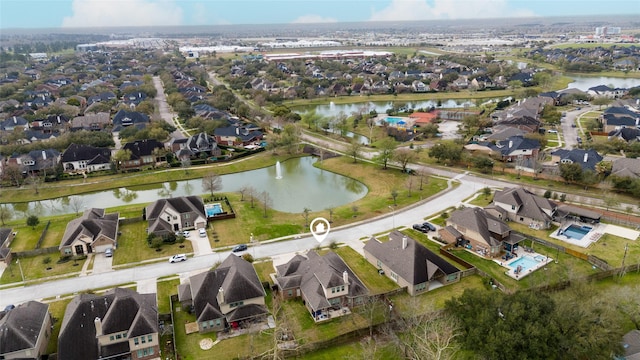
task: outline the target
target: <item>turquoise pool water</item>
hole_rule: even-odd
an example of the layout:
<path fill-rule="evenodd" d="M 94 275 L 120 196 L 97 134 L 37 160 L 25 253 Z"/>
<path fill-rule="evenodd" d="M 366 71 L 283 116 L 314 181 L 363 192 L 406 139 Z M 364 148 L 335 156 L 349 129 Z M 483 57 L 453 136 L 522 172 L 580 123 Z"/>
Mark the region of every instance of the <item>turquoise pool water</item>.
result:
<path fill-rule="evenodd" d="M 214 216 L 223 212 L 223 211 L 222 207 L 220 203 L 214 203 L 216 204 L 207 205 L 205 206 L 205 210 L 208 217 L 210 217 Z"/>
<path fill-rule="evenodd" d="M 588 226 L 581 226 L 573 224 L 572 224 L 563 231 L 563 234 L 573 239 L 580 240 L 588 233 L 592 230 L 592 228 Z"/>
<path fill-rule="evenodd" d="M 529 256 L 525 255 L 507 264 L 507 265 L 516 272 L 520 266 L 520 271 L 517 273 L 526 273 L 530 269 L 538 265 L 542 260 L 539 261 Z"/>
<path fill-rule="evenodd" d="M 385 121 L 386 122 L 391 125 L 396 125 L 398 122 L 403 121 L 403 118 L 395 117 L 387 117 Z"/>

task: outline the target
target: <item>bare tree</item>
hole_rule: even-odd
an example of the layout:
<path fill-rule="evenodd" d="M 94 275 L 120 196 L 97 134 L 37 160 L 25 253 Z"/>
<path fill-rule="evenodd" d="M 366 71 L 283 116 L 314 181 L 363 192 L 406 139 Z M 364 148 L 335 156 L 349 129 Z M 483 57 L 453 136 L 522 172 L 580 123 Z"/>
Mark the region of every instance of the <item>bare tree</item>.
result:
<path fill-rule="evenodd" d="M 191 165 L 191 161 L 189 158 L 185 158 L 181 160 L 181 166 L 184 170 L 185 174 L 189 173 L 188 172 L 188 169 Z"/>
<path fill-rule="evenodd" d="M 69 204 L 72 210 L 78 215 L 83 208 L 84 206 L 84 202 L 81 196 L 72 196 L 70 199 Z"/>
<path fill-rule="evenodd" d="M 425 170 L 421 168 L 417 172 L 417 174 L 419 178 L 419 190 L 422 191 L 423 189 L 423 185 L 428 184 L 429 177 L 429 173 Z"/>
<path fill-rule="evenodd" d="M 253 209 L 255 206 L 255 201 L 258 194 L 256 189 L 250 186 L 247 186 L 245 192 L 246 190 L 246 194 L 249 199 L 250 203 L 250 207 Z"/>
<path fill-rule="evenodd" d="M 267 212 L 268 208 L 272 205 L 272 199 L 267 191 L 264 191 L 260 193 L 260 201 L 263 206 L 263 217 L 266 218 L 267 216 Z"/>
<path fill-rule="evenodd" d="M 8 208 L 6 204 L 0 204 L 0 220 L 2 224 L 2 226 L 5 226 L 5 222 L 11 219 L 13 215 L 13 214 Z"/>
<path fill-rule="evenodd" d="M 249 188 L 250 187 L 246 185 L 242 187 L 237 191 L 240 193 L 241 197 L 240 201 L 244 201 L 244 197 L 247 192 Z"/>
<path fill-rule="evenodd" d="M 218 191 L 222 189 L 222 178 L 218 175 L 212 172 L 205 175 L 202 179 L 202 185 L 204 190 L 210 192 L 212 197 L 213 197 L 215 191 Z"/>
<path fill-rule="evenodd" d="M 26 181 L 30 186 L 34 190 L 35 194 L 39 194 L 39 189 L 44 179 L 34 174 L 33 174 L 28 177 Z"/>
<path fill-rule="evenodd" d="M 325 209 L 329 212 L 329 223 L 332 223 L 333 222 L 332 218 L 334 211 L 334 209 L 332 208 L 327 208 L 329 209 Z"/>
<path fill-rule="evenodd" d="M 413 176 L 409 176 L 405 182 L 405 185 L 408 191 L 407 193 L 407 197 L 411 197 L 412 195 L 412 193 L 414 182 Z"/>
<path fill-rule="evenodd" d="M 368 118 L 366 122 L 366 124 L 369 129 L 370 134 L 369 137 L 369 143 L 372 143 L 373 141 L 373 130 L 376 126 L 376 122 L 375 118 Z"/>
<path fill-rule="evenodd" d="M 305 221 L 305 228 L 309 226 L 309 218 L 311 210 L 309 208 L 305 207 L 303 210 L 303 212 L 302 216 L 304 217 Z"/>
<path fill-rule="evenodd" d="M 12 163 L 8 163 L 10 164 L 5 165 L 3 172 L 3 177 L 8 180 L 13 184 L 18 187 L 21 185 L 23 178 L 22 172 L 18 164 Z"/>
<path fill-rule="evenodd" d="M 402 168 L 402 171 L 405 172 L 408 164 L 415 160 L 416 156 L 415 152 L 405 148 L 395 150 L 394 159 L 398 162 L 399 162 Z"/>

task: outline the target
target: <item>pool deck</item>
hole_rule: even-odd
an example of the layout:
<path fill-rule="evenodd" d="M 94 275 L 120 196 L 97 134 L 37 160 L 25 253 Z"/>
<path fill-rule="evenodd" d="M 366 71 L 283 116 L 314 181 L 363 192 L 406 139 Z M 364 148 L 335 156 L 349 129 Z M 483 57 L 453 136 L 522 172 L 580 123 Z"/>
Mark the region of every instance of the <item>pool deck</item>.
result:
<path fill-rule="evenodd" d="M 502 266 L 508 269 L 505 273 L 508 276 L 514 279 L 518 280 L 523 278 L 535 271 L 545 266 L 555 260 L 545 255 L 534 252 L 533 251 L 529 252 L 522 248 L 518 248 L 515 252 L 518 256 L 507 261 L 500 259 L 492 259 L 497 263 Z M 539 262 L 534 266 L 524 272 L 516 274 L 514 269 L 506 265 L 516 260 L 523 256 L 528 256 L 534 258 L 537 256 L 543 257 L 544 261 Z"/>
<path fill-rule="evenodd" d="M 607 231 L 607 225 L 598 223 L 599 224 L 586 224 L 578 222 L 567 222 L 563 223 L 559 229 L 566 229 L 569 225 L 584 226 L 588 226 L 593 228 L 581 239 L 576 239 L 569 237 L 565 235 L 559 235 L 557 230 L 553 231 L 549 236 L 567 243 L 575 245 L 580 247 L 587 248 L 593 243 L 600 239 Z"/>

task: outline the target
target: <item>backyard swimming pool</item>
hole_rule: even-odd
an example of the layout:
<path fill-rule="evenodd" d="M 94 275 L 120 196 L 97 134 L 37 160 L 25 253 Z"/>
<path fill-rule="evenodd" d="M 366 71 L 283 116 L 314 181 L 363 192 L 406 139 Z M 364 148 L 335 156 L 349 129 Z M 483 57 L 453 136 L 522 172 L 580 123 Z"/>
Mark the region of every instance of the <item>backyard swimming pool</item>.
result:
<path fill-rule="evenodd" d="M 205 209 L 207 216 L 208 217 L 212 217 L 219 214 L 223 213 L 223 211 L 222 207 L 220 203 L 215 203 L 213 204 L 205 205 Z"/>
<path fill-rule="evenodd" d="M 390 125 L 396 125 L 399 123 L 406 123 L 406 122 L 403 118 L 397 117 L 386 117 L 385 122 Z"/>
<path fill-rule="evenodd" d="M 587 234 L 592 230 L 592 227 L 586 226 L 581 226 L 574 224 L 572 224 L 563 231 L 562 234 L 573 239 L 580 240 Z"/>
<path fill-rule="evenodd" d="M 506 264 L 518 274 L 527 273 L 531 269 L 535 268 L 546 259 L 543 256 L 537 255 L 533 257 L 526 255 L 524 255 L 511 262 Z"/>

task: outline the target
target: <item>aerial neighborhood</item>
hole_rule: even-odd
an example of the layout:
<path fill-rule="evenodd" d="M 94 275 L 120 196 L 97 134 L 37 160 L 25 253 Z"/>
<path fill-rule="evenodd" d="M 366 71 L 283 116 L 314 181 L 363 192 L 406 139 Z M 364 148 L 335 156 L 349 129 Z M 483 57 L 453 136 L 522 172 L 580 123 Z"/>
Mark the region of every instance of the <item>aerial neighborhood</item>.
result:
<path fill-rule="evenodd" d="M 530 36 L 513 36 L 518 26 L 504 25 L 482 39 L 464 28 L 447 28 L 441 32 L 380 28 L 373 39 L 370 30 L 286 34 L 275 31 L 258 39 L 241 32 L 234 35 L 58 35 L 0 38 L 0 359 L 280 359 L 287 358 L 458 359 L 640 359 L 640 351 L 640 81 L 640 47 L 636 28 L 593 28 L 591 23 L 576 25 L 571 33 L 555 22 L 546 28 L 532 27 Z"/>

